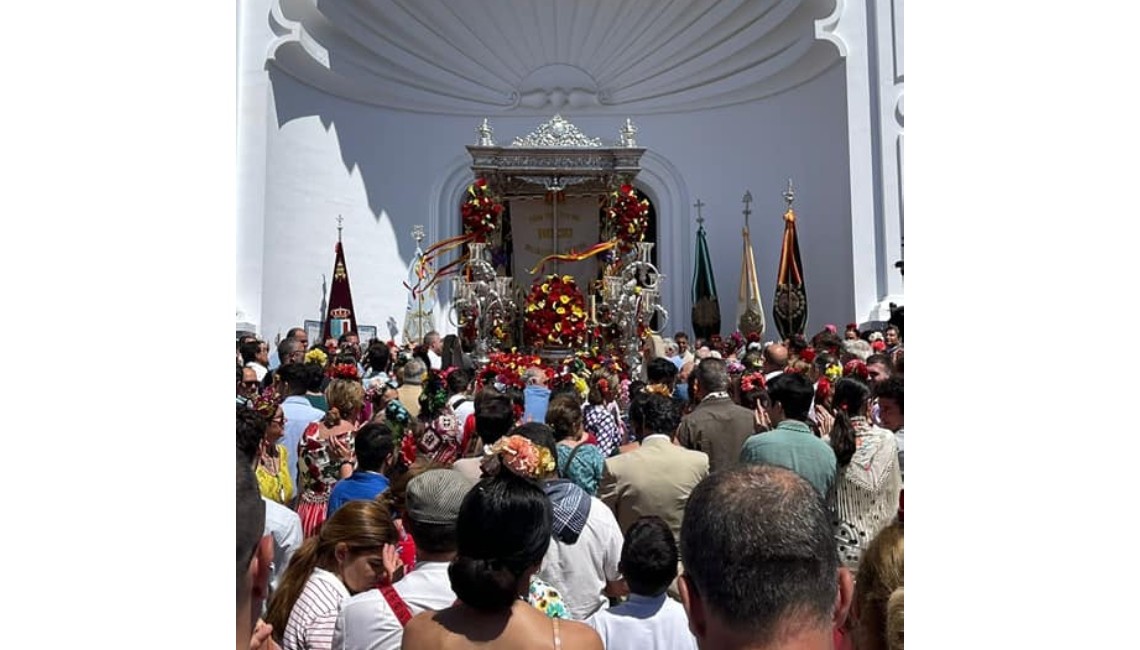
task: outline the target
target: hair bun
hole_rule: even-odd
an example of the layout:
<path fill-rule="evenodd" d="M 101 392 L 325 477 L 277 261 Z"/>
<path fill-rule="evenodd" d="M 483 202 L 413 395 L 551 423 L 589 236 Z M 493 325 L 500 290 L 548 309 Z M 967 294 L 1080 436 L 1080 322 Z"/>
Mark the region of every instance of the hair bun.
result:
<path fill-rule="evenodd" d="M 499 561 L 492 559 L 459 556 L 449 565 L 448 573 L 453 590 L 459 599 L 469 606 L 483 611 L 499 611 L 509 608 L 518 597 L 517 586 L 520 576 L 516 575 Z"/>

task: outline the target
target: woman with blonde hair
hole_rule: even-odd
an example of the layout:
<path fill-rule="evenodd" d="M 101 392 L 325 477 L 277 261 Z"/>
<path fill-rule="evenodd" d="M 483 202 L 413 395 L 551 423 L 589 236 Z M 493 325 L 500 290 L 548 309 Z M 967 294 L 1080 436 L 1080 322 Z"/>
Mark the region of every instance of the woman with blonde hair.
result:
<path fill-rule="evenodd" d="M 880 531 L 865 552 L 857 576 L 852 606 L 848 623 L 855 650 L 903 650 L 904 530 L 900 515 L 899 519 Z"/>
<path fill-rule="evenodd" d="M 334 378 L 326 390 L 326 396 L 330 409 L 321 421 L 311 423 L 302 435 L 298 447 L 298 457 L 303 469 L 299 475 L 301 490 L 297 512 L 301 519 L 303 533 L 306 538 L 316 534 L 326 517 L 329 493 L 338 480 L 351 476 L 355 468 L 354 435 L 364 400 L 363 384 L 358 380 Z"/>
<path fill-rule="evenodd" d="M 397 532 L 386 506 L 376 501 L 349 501 L 321 526 L 317 535 L 308 538 L 291 559 L 270 602 L 265 620 L 273 627 L 275 639 L 281 644 L 282 650 L 323 650 L 331 648 L 334 629 L 340 602 L 352 595 L 365 591 L 390 578 L 397 564 L 395 545 Z"/>

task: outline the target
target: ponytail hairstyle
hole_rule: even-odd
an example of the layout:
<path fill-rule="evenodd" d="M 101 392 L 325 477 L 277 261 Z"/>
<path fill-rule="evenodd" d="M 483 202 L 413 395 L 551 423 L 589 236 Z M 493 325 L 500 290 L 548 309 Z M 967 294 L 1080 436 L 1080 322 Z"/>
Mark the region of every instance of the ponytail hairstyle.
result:
<path fill-rule="evenodd" d="M 832 401 L 835 417 L 835 422 L 830 435 L 831 446 L 836 455 L 838 467 L 843 468 L 850 462 L 856 448 L 855 433 L 851 418 L 864 415 L 867 401 L 870 396 L 870 388 L 863 380 L 853 377 L 845 377 L 835 383 Z"/>
<path fill-rule="evenodd" d="M 541 562 L 550 544 L 552 531 L 552 507 L 544 491 L 533 481 L 510 471 L 505 470 L 481 480 L 464 498 L 457 519 L 457 555 L 448 570 L 452 588 L 459 599 L 468 606 L 484 612 L 501 612 L 509 609 L 526 587 L 525 581 Z"/>
<path fill-rule="evenodd" d="M 380 501 L 354 500 L 346 503 L 335 511 L 321 526 L 317 534 L 305 540 L 301 547 L 294 553 L 269 603 L 265 620 L 273 626 L 274 638 L 280 643 L 289 620 L 293 607 L 314 570 L 320 568 L 335 572 L 336 566 L 335 548 L 341 543 L 347 544 L 351 553 L 382 549 L 385 544 L 396 544 L 400 536 L 392 520 L 388 507 Z"/>

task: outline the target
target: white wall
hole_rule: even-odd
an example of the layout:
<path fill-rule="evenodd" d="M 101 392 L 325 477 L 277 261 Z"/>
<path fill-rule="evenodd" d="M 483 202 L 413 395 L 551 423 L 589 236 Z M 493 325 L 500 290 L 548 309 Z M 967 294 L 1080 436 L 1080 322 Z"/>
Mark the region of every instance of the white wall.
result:
<path fill-rule="evenodd" d="M 428 218 L 433 203 L 437 203 L 441 176 L 468 163 L 465 145 L 475 143 L 477 121 L 460 117 L 400 113 L 331 97 L 272 70 L 272 109 L 279 127 L 270 124 L 266 164 L 264 273 L 261 332 L 270 337 L 308 318 L 319 318 L 321 274 L 330 275 L 338 214 L 345 216 L 343 239 L 359 322 L 381 327 L 391 315 L 402 323 L 405 295 L 401 284 L 414 247 L 410 234 L 413 224 L 427 225 L 429 242 L 451 233 Z M 850 227 L 844 71 L 841 63 L 810 83 L 767 100 L 733 107 L 673 115 L 631 116 L 639 128 L 638 143 L 673 165 L 683 181 L 679 194 L 690 203 L 702 199 L 727 334 L 735 317 L 735 296 L 739 282 L 743 193 L 749 189 L 753 195 L 752 233 L 761 288 L 769 311 L 783 226 L 781 193 L 789 176 L 795 181 L 801 245 L 810 302 L 809 333 L 828 323 L 844 324 L 854 316 L 851 276 Z M 690 329 L 688 306 L 695 212 L 690 206 L 680 230 L 686 235 L 669 250 L 659 250 L 659 260 L 671 283 L 682 283 L 684 300 L 667 302 L 675 327 Z M 542 119 L 490 116 L 497 143 L 505 144 L 538 126 Z M 615 139 L 621 120 L 563 114 L 590 136 Z M 450 232 L 458 231 L 457 213 Z"/>

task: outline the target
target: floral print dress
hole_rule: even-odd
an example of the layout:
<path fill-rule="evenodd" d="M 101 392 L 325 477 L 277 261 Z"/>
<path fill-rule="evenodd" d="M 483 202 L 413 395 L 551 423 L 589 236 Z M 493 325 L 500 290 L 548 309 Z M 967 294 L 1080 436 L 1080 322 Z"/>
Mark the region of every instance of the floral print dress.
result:
<path fill-rule="evenodd" d="M 330 439 L 321 439 L 321 426 L 318 421 L 310 424 L 303 434 L 298 445 L 299 458 L 304 470 L 299 475 L 301 491 L 297 512 L 301 520 L 303 534 L 305 538 L 315 535 L 326 518 L 328 498 L 332 488 L 340 478 L 340 463 L 335 460 L 330 451 Z M 354 437 L 350 434 L 344 437 L 350 450 L 354 450 Z"/>

